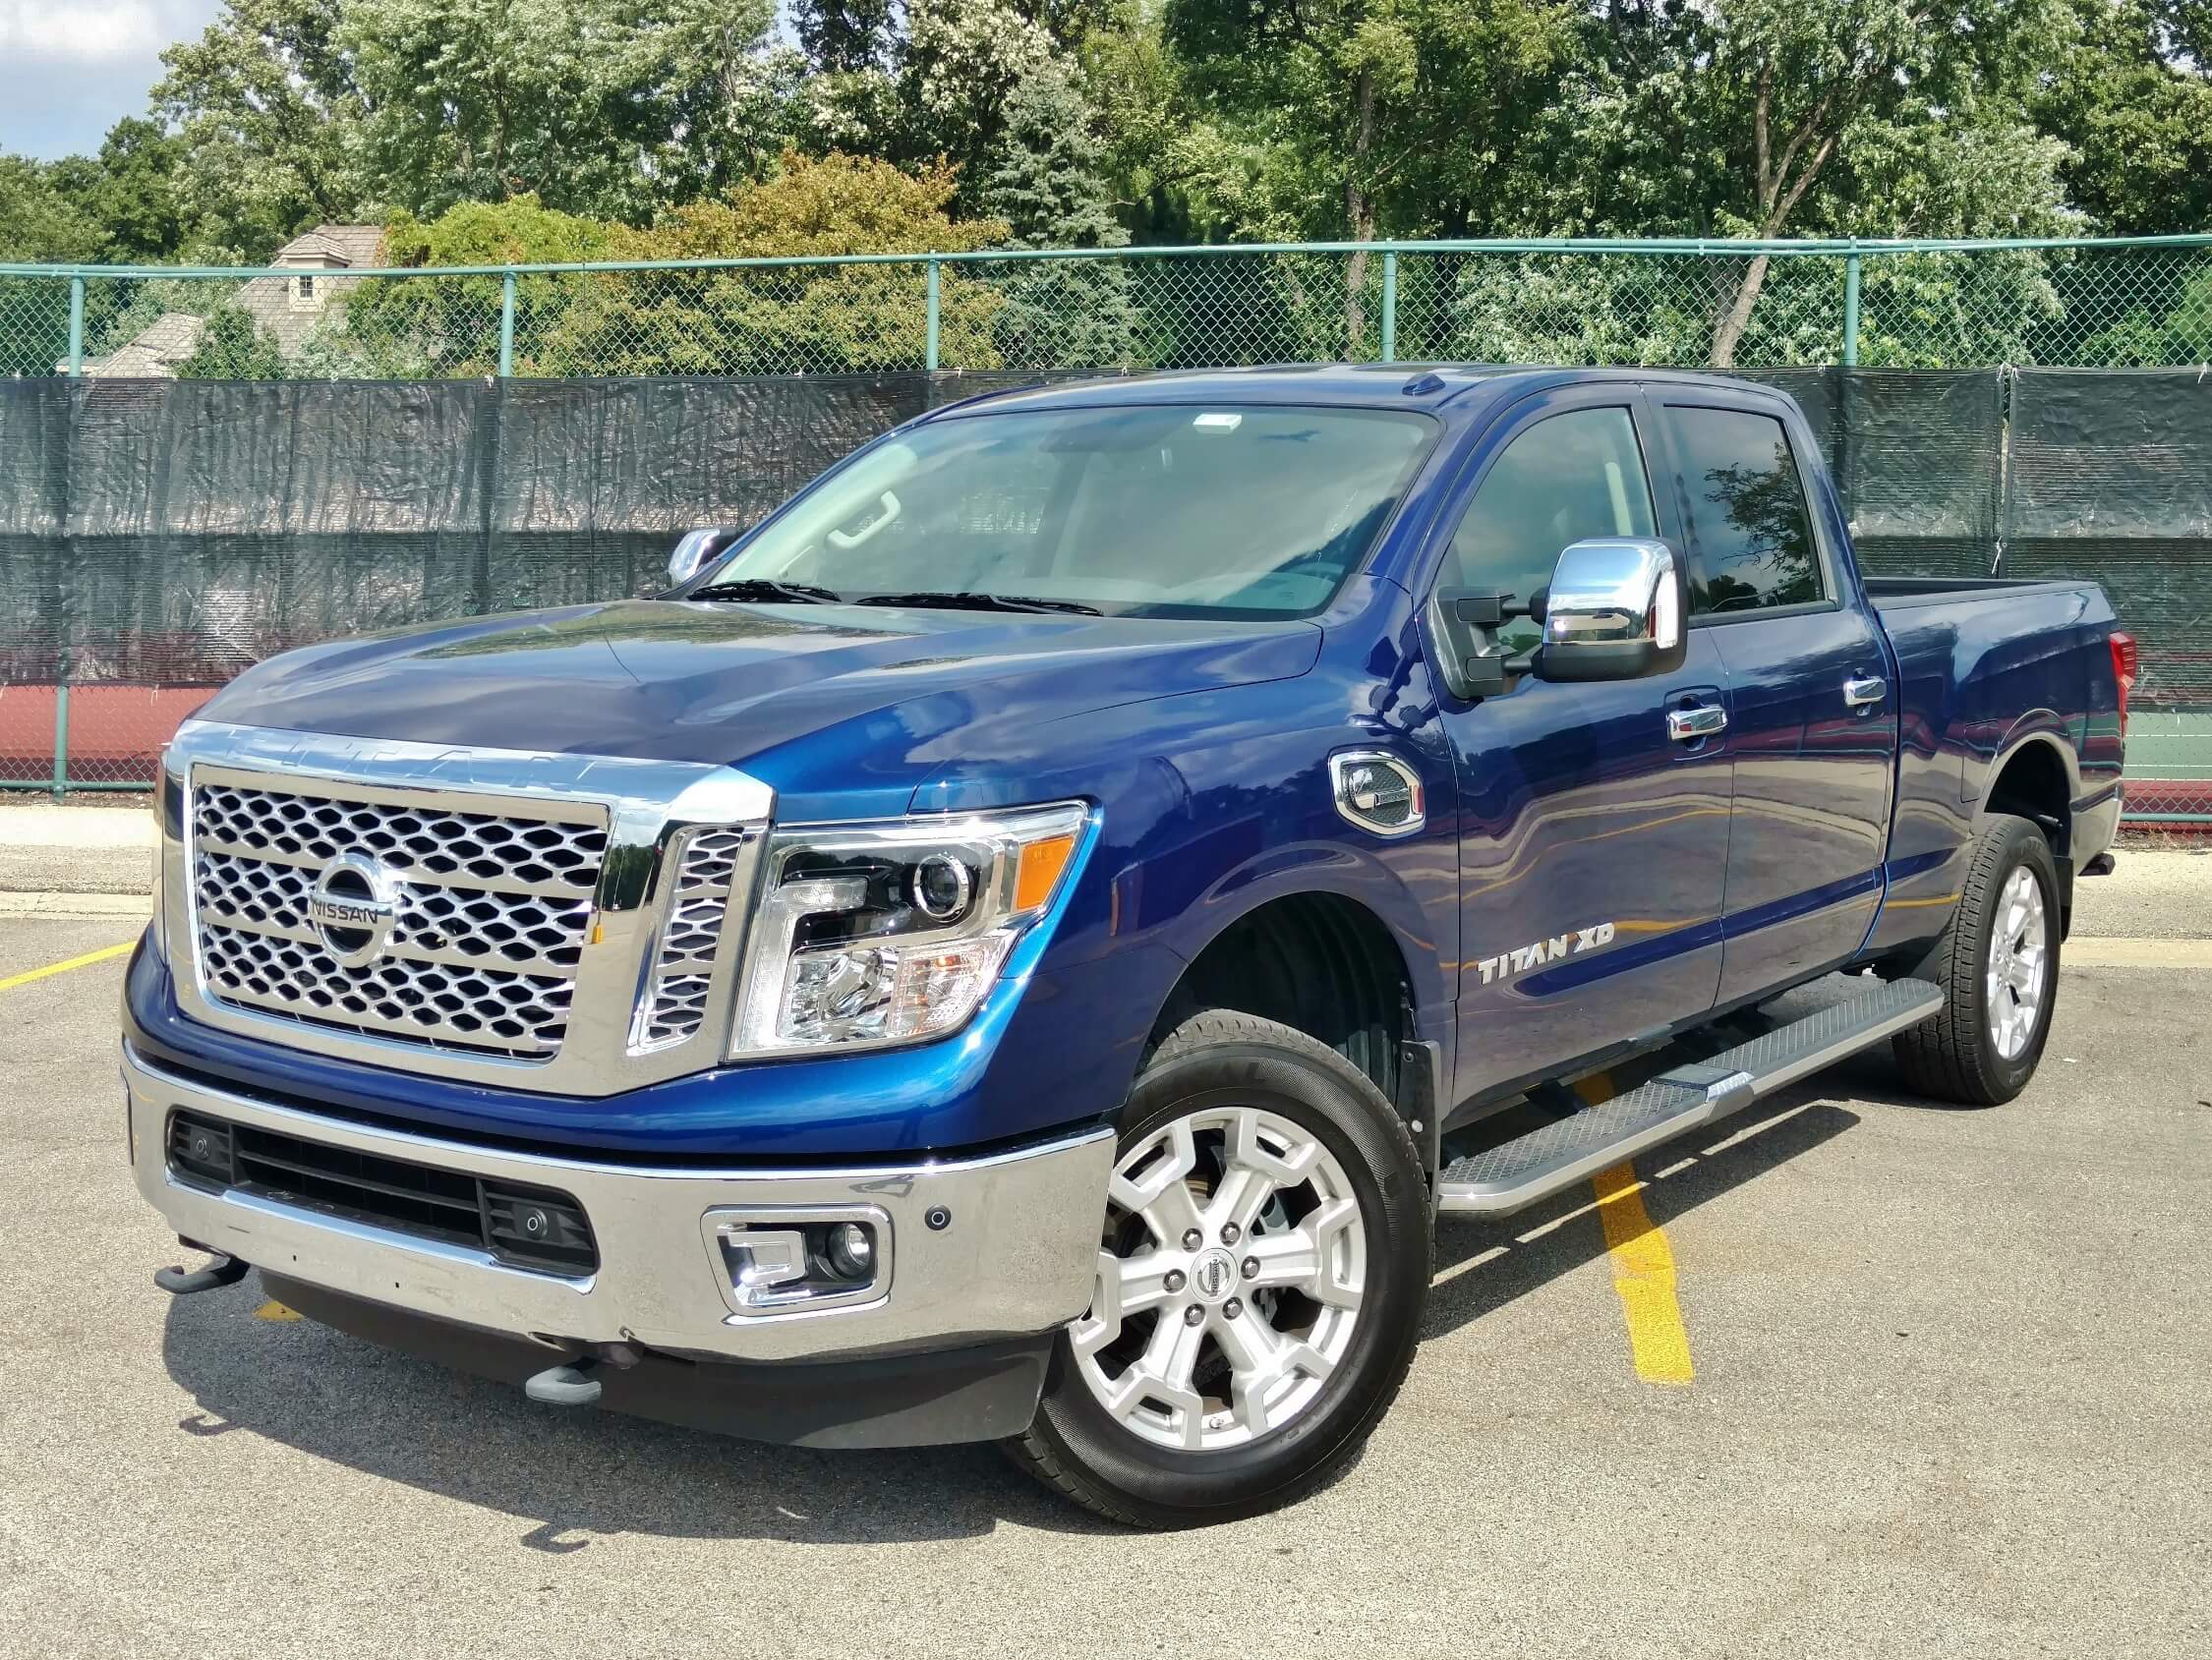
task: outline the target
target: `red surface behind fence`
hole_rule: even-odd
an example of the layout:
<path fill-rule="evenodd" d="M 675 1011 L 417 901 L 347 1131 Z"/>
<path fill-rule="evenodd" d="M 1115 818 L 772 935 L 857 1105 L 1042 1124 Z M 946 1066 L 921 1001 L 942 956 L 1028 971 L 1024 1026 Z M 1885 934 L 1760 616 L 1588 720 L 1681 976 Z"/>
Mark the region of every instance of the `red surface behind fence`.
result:
<path fill-rule="evenodd" d="M 71 782 L 151 782 L 155 758 L 183 721 L 215 693 L 215 686 L 179 688 L 113 685 L 79 685 L 71 687 L 68 735 L 68 775 Z M 0 781 L 42 781 L 50 778 L 53 769 L 57 692 L 53 686 L 0 687 Z"/>

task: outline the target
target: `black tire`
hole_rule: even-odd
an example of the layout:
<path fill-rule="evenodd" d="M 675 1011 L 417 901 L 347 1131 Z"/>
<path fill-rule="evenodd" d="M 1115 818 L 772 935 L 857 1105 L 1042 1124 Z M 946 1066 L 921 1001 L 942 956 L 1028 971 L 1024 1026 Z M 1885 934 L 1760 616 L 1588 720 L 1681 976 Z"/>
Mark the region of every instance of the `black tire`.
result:
<path fill-rule="evenodd" d="M 2056 1004 L 2059 979 L 2061 920 L 2057 869 L 2049 842 L 2039 828 L 2025 819 L 2000 814 L 1989 819 L 1972 848 L 1958 905 L 1946 932 L 1912 974 L 1945 990 L 1947 1004 L 1939 1014 L 1893 1039 L 1893 1052 L 1906 1082 L 1919 1094 L 1965 1105 L 1995 1106 L 2015 1098 L 2033 1076 L 2047 1041 Z M 2046 957 L 2040 1005 L 2027 1041 L 2016 1057 L 2004 1057 L 1990 1030 L 1986 972 L 1999 916 L 2000 898 L 2015 871 L 2028 871 L 2042 895 Z"/>
<path fill-rule="evenodd" d="M 1239 1447 L 1204 1451 L 1170 1450 L 1143 1440 L 1110 1415 L 1080 1375 L 1067 1333 L 1057 1343 L 1038 1413 L 1028 1430 L 1003 1445 L 1015 1460 L 1058 1493 L 1118 1523 L 1155 1529 L 1191 1527 L 1255 1515 L 1292 1502 L 1324 1481 L 1356 1453 L 1395 1397 L 1413 1358 L 1431 1269 L 1430 1211 L 1421 1161 L 1403 1120 L 1370 1080 L 1329 1048 L 1284 1025 L 1233 1011 L 1211 1010 L 1185 1018 L 1149 1058 L 1124 1110 L 1118 1158 L 1178 1117 L 1232 1103 L 1263 1108 L 1309 1131 L 1337 1161 L 1359 1204 L 1368 1252 L 1361 1304 L 1343 1356 L 1302 1413 Z"/>

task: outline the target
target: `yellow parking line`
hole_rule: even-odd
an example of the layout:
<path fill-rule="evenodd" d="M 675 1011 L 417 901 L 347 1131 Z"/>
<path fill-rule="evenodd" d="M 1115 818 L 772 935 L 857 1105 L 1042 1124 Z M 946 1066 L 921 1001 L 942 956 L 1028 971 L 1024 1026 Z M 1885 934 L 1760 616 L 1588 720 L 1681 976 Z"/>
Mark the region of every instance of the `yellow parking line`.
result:
<path fill-rule="evenodd" d="M 130 950 L 136 942 L 131 941 L 0 980 L 0 993 L 18 987 L 74 969 L 113 958 Z"/>
<path fill-rule="evenodd" d="M 270 1298 L 254 1311 L 254 1317 L 263 1321 L 280 1323 L 297 1321 L 302 1318 L 299 1313 L 278 1301 Z"/>
<path fill-rule="evenodd" d="M 1597 1173 L 1592 1179 L 1615 1282 L 1627 1324 L 1633 1361 L 1639 1378 L 1652 1383 L 1687 1385 L 1695 1378 L 1686 1332 L 1676 1292 L 1676 1269 L 1665 1233 L 1652 1222 L 1641 1198 L 1642 1185 L 1628 1161 Z M 1578 1084 L 1578 1092 L 1594 1106 L 1614 1094 L 1608 1074 L 1601 1073 Z"/>
<path fill-rule="evenodd" d="M 1688 1385 L 1694 1376 L 1686 1330 L 1676 1294 L 1676 1271 L 1666 1235 L 1649 1218 L 1632 1165 L 1622 1164 L 1600 1173 L 1593 1178 L 1617 1291 L 1626 1317 L 1633 1360 L 1638 1376 L 1648 1383 Z"/>

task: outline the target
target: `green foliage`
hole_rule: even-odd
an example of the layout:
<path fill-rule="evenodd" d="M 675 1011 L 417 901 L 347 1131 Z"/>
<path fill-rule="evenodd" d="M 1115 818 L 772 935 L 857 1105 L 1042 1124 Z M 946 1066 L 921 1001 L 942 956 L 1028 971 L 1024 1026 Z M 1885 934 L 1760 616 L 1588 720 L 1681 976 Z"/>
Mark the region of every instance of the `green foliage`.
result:
<path fill-rule="evenodd" d="M 224 11 L 197 41 L 178 43 L 161 54 L 165 73 L 149 94 L 156 112 L 178 135 L 183 145 L 175 185 L 187 246 L 204 258 L 223 250 L 246 262 L 261 262 L 293 235 L 316 224 L 357 219 L 367 197 L 354 159 L 363 108 L 338 32 L 347 0 L 227 0 Z"/>
<path fill-rule="evenodd" d="M 918 265 L 853 264 L 620 273 L 572 277 L 534 365 L 537 372 L 632 374 L 781 372 L 795 363 L 819 372 L 852 372 L 920 366 L 924 342 L 923 273 Z M 648 230 L 615 230 L 609 252 L 624 259 L 711 259 L 965 251 L 1000 243 L 1007 227 L 996 220 L 957 220 L 950 211 L 957 181 L 948 167 L 907 174 L 882 161 L 833 154 L 817 161 L 793 153 L 785 156 L 775 177 L 740 187 L 724 199 L 674 209 Z M 947 360 L 985 369 L 1001 362 L 990 329 L 1003 301 L 988 284 L 948 267 L 941 282 L 941 336 Z"/>
<path fill-rule="evenodd" d="M 2212 229 L 2212 4 L 2205 0 L 2075 0 L 2080 31 L 2052 65 L 2031 102 L 2038 125 L 2070 147 L 2061 171 L 2069 198 L 2101 229 L 2140 234 L 2186 233 Z"/>
<path fill-rule="evenodd" d="M 2181 284 L 2170 305 L 2160 315 L 2141 306 L 2092 338 L 2083 356 L 2098 364 L 2144 367 L 2212 364 L 2212 267 L 2201 269 Z"/>
<path fill-rule="evenodd" d="M 498 274 L 427 278 L 368 278 L 347 296 L 341 328 L 320 344 L 313 361 L 317 373 L 404 378 L 461 376 L 493 372 L 497 367 L 502 279 Z M 393 266 L 474 266 L 583 261 L 605 257 L 612 232 L 607 225 L 546 207 L 534 195 L 495 204 L 463 202 L 428 224 L 402 212 L 386 227 L 382 258 Z M 560 316 L 573 280 L 559 275 L 525 273 L 518 276 L 515 338 L 519 359 L 532 360 Z"/>
<path fill-rule="evenodd" d="M 986 208 L 1009 227 L 1011 242 L 1031 249 L 1123 247 L 1128 235 L 1108 209 L 1102 146 L 1091 129 L 1094 116 L 1077 84 L 1056 61 L 1022 78 L 1007 95 L 996 158 L 982 195 Z M 987 276 L 1006 302 L 992 322 L 994 338 L 1003 361 L 1019 366 L 1128 366 L 1135 360 L 1136 324 L 1128 269 L 1118 259 L 1017 261 L 991 267 Z"/>
<path fill-rule="evenodd" d="M 341 33 L 366 109 L 360 137 L 371 187 L 383 200 L 431 216 L 462 201 L 494 201 L 528 193 L 560 209 L 634 222 L 648 220 L 657 204 L 721 173 L 744 174 L 745 158 L 728 156 L 729 121 L 749 103 L 755 70 L 752 58 L 773 21 L 773 0 L 344 0 Z"/>
<path fill-rule="evenodd" d="M 2212 229 L 2212 0 L 795 0 L 780 29 L 776 0 L 228 0 L 201 36 L 168 49 L 148 118 L 119 122 L 97 155 L 42 165 L 0 156 L 0 259 L 257 262 L 319 222 L 382 222 L 392 262 L 433 264 L 1119 246 L 1141 242 L 1605 235 L 1954 237 Z M 1834 260 L 1529 256 L 1403 260 L 1398 350 L 1527 359 L 1783 364 L 1831 361 L 1840 352 L 1840 269 Z M 1015 261 L 942 270 L 943 361 L 1043 367 L 1372 355 L 1379 347 L 1379 261 L 1361 255 L 1191 261 Z M 920 269 L 848 265 L 830 270 L 521 277 L 514 338 L 518 366 L 546 373 L 903 368 L 923 352 Z M 1885 364 L 2202 357 L 2196 266 L 2025 254 L 1867 259 L 1860 359 Z M 497 365 L 499 277 L 364 282 L 291 357 L 294 372 L 474 375 Z M 0 277 L 0 371 L 34 371 L 67 350 L 62 285 Z M 87 287 L 87 350 L 114 344 L 166 309 L 218 310 L 227 294 L 114 279 Z"/>
<path fill-rule="evenodd" d="M 206 318 L 192 355 L 175 367 L 178 378 L 252 379 L 281 379 L 290 373 L 280 346 L 259 327 L 252 314 L 234 305 L 224 305 Z"/>

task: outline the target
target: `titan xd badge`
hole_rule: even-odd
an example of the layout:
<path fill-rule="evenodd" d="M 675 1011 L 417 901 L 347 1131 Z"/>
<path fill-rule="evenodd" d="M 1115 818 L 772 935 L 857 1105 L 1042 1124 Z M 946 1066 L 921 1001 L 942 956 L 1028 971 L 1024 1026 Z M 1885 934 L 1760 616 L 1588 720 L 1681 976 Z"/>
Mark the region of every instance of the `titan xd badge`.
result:
<path fill-rule="evenodd" d="M 1607 944 L 1614 938 L 1615 925 L 1609 921 L 1587 928 L 1574 930 L 1478 961 L 1475 965 L 1484 985 L 1526 970 Z"/>

